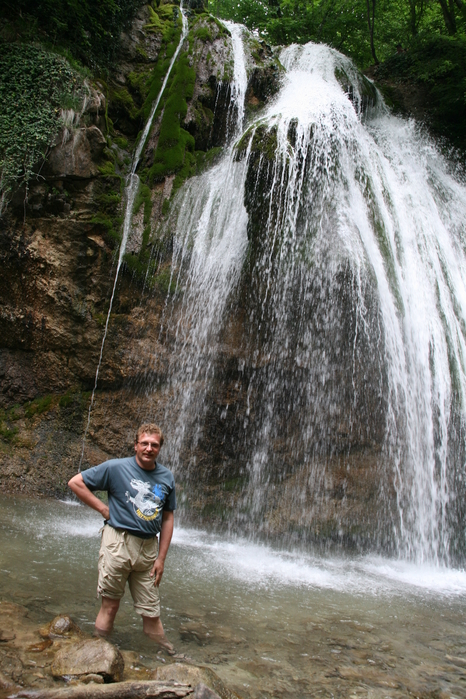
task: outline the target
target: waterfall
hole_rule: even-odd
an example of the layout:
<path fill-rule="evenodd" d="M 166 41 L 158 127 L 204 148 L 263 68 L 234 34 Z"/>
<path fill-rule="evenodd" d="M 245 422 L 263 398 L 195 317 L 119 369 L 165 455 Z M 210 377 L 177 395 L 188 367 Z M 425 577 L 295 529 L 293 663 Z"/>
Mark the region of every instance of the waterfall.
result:
<path fill-rule="evenodd" d="M 243 187 L 246 163 L 235 163 L 234 145 L 230 145 L 218 164 L 203 176 L 195 177 L 189 181 L 174 206 L 177 216 L 172 269 L 177 285 L 183 284 L 183 295 L 180 312 L 177 317 L 168 391 L 176 397 L 169 403 L 175 409 L 166 421 L 176 421 L 176 425 L 169 429 L 172 436 L 169 454 L 170 465 L 176 470 L 182 466 L 181 454 L 186 430 L 191 428 L 190 415 L 197 414 L 201 426 L 205 397 L 213 371 L 223 324 L 223 317 L 230 290 L 236 286 L 247 243 L 247 216 L 243 201 Z M 247 83 L 245 56 L 241 35 L 243 27 L 229 22 L 224 22 L 231 34 L 234 66 L 228 122 L 234 138 L 240 134 L 244 118 L 244 105 Z M 165 320 L 165 326 L 170 327 L 174 321 L 169 308 Z M 173 419 L 175 410 L 178 418 Z"/>
<path fill-rule="evenodd" d="M 122 235 L 112 291 L 104 329 L 99 358 L 96 371 L 94 385 L 89 406 L 87 423 L 85 429 L 79 466 L 79 472 L 81 469 L 87 435 L 89 429 L 91 416 L 98 380 L 113 304 L 118 279 L 131 229 L 134 203 L 139 187 L 139 178 L 136 172 L 142 152 L 151 128 L 154 117 L 170 76 L 174 64 L 178 56 L 184 41 L 188 33 L 188 22 L 183 7 L 184 2 L 180 1 L 180 8 L 182 23 L 182 29 L 179 42 L 170 63 L 160 90 L 152 105 L 150 113 L 132 159 L 131 169 L 126 179 L 123 198 L 124 206 L 124 217 Z"/>
<path fill-rule="evenodd" d="M 179 195 L 174 215 L 175 239 L 172 270 L 180 295 L 167 305 L 163 327 L 174 326 L 173 358 L 167 389 L 171 406 L 164 420 L 171 437 L 167 457 L 181 479 L 193 490 L 202 478 L 215 486 L 215 477 L 233 483 L 229 518 L 243 531 L 266 534 L 287 531 L 292 541 L 328 539 L 361 543 L 414 560 L 445 564 L 464 555 L 463 527 L 466 366 L 466 250 L 465 246 L 466 188 L 432 142 L 410 121 L 392 116 L 373 87 L 344 56 L 326 46 L 309 44 L 285 48 L 279 57 L 287 72 L 279 95 L 212 170 L 188 182 Z M 245 84 L 237 82 L 237 101 L 244 99 Z"/>

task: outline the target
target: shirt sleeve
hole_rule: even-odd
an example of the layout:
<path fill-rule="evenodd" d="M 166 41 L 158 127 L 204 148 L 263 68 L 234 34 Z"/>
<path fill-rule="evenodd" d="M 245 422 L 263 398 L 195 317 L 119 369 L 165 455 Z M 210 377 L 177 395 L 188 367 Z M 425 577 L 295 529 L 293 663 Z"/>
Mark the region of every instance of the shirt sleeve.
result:
<path fill-rule="evenodd" d="M 92 491 L 100 490 L 103 491 L 109 491 L 110 477 L 109 473 L 111 466 L 111 462 L 107 461 L 99 465 L 83 471 L 81 475 L 86 486 Z"/>
<path fill-rule="evenodd" d="M 164 505 L 163 509 L 167 511 L 174 511 L 176 508 L 176 501 L 175 484 L 174 479 L 172 479 L 171 488 Z"/>

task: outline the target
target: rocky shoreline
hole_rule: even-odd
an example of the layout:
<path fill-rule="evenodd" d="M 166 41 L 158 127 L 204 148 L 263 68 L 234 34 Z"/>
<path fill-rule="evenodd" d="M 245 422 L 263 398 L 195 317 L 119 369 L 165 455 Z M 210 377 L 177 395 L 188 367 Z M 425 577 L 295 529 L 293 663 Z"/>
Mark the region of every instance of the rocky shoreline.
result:
<path fill-rule="evenodd" d="M 0 699 L 22 697 L 32 699 L 81 699 L 93 697 L 116 699 L 147 697 L 173 699 L 191 696 L 195 699 L 238 699 L 239 695 L 227 688 L 216 674 L 208 667 L 197 666 L 184 655 L 166 656 L 163 650 L 155 651 L 162 664 L 154 670 L 143 666 L 137 653 L 120 649 L 105 639 L 92 637 L 84 633 L 74 621 L 66 614 L 59 615 L 44 626 L 39 627 L 29 618 L 27 608 L 8 601 L 0 601 Z"/>

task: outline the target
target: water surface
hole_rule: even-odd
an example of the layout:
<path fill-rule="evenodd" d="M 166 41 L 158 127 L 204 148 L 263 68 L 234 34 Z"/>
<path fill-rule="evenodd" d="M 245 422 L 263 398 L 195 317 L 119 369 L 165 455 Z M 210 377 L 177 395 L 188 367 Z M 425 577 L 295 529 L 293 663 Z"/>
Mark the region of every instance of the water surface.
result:
<path fill-rule="evenodd" d="M 177 527 L 167 561 L 161 590 L 163 619 L 167 633 L 178 649 L 199 664 L 209 664 L 226 683 L 244 697 L 440 697 L 466 697 L 466 572 L 438 567 L 420 566 L 378 557 L 330 558 L 277 550 L 238 539 L 221 538 L 202 531 Z M 52 500 L 38 501 L 16 496 L 0 496 L 0 526 L 2 534 L 0 598 L 25 605 L 39 624 L 59 613 L 69 613 L 83 629 L 91 633 L 98 604 L 95 596 L 100 517 L 84 506 Z M 139 651 L 143 665 L 154 667 L 167 659 L 159 657 L 140 631 L 140 619 L 133 611 L 128 592 L 122 602 L 113 639 L 121 648 Z"/>

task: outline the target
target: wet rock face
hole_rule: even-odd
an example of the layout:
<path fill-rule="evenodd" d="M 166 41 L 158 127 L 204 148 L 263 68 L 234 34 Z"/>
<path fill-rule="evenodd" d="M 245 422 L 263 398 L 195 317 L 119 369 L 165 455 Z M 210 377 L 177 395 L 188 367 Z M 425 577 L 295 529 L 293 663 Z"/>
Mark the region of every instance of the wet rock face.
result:
<path fill-rule="evenodd" d="M 97 176 L 99 172 L 97 164 L 106 145 L 106 140 L 99 128 L 94 125 L 77 130 L 67 141 L 58 144 L 52 149 L 48 157 L 48 170 L 61 177 L 89 178 Z"/>
<path fill-rule="evenodd" d="M 192 98 L 189 103 L 187 114 L 184 120 L 184 127 L 196 139 L 196 147 L 205 151 L 225 144 L 227 137 L 230 120 L 229 107 L 231 99 L 230 81 L 232 77 L 231 68 L 233 57 L 229 33 L 211 18 L 203 17 L 196 22 L 192 31 L 193 39 L 193 47 L 191 51 L 192 65 L 197 73 Z"/>
<path fill-rule="evenodd" d="M 283 69 L 271 47 L 265 42 L 249 37 L 247 43 L 249 56 L 248 87 L 246 97 L 246 103 L 250 111 L 254 111 L 272 98 L 279 91 Z"/>
<path fill-rule="evenodd" d="M 162 34 L 149 28 L 151 16 L 148 6 L 142 6 L 130 30 L 123 36 L 120 58 L 107 86 L 100 83 L 90 86 L 82 113 L 67 115 L 67 127 L 58 135 L 38 178 L 30 181 L 28 191 L 22 189 L 15 192 L 6 214 L 0 222 L 1 305 L 0 316 L 0 407 L 6 409 L 48 394 L 63 394 L 71 387 L 86 390 L 92 388 L 112 285 L 115 244 L 121 222 L 121 178 L 130 161 L 129 154 L 114 142 L 107 148 L 105 111 L 113 120 L 114 136 L 130 138 L 140 129 L 144 92 L 141 85 L 151 72 L 160 52 Z M 191 8 L 191 34 L 185 46 L 196 77 L 183 126 L 196 140 L 195 150 L 205 150 L 225 143 L 229 126 L 230 80 L 232 76 L 232 48 L 228 31 L 211 17 L 199 14 L 202 2 Z M 99 385 L 117 387 L 138 369 L 127 348 L 133 344 L 131 310 L 138 306 L 141 289 L 130 274 L 125 276 L 124 270 L 117 290 Z M 153 231 L 163 215 L 163 204 L 170 196 L 175 175 L 169 175 L 152 190 L 152 214 L 150 223 Z M 146 244 L 141 209 L 134 239 L 130 240 L 128 250 L 137 255 Z M 157 123 L 145 156 L 146 165 L 157 142 Z M 249 70 L 253 70 L 254 61 L 250 58 Z M 162 286 L 161 298 L 167 291 Z"/>

